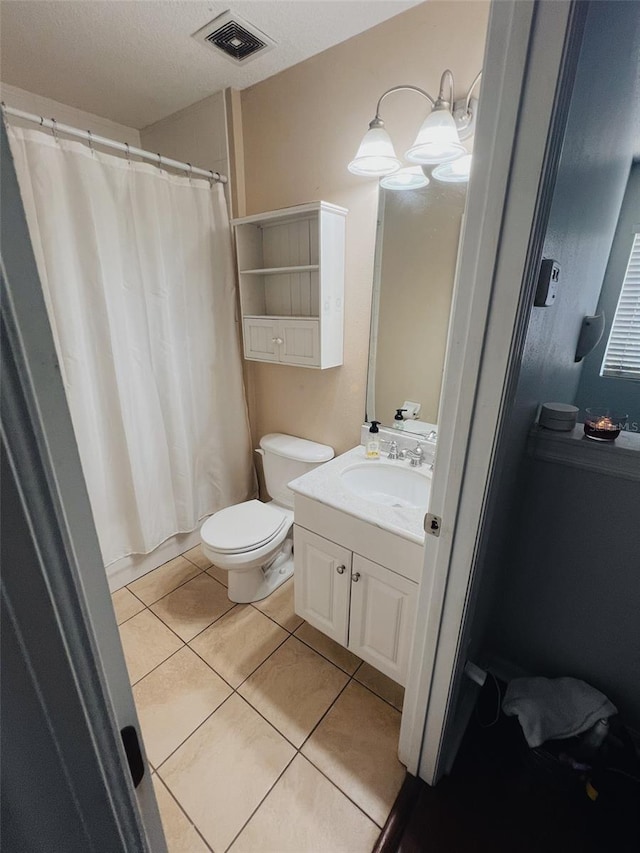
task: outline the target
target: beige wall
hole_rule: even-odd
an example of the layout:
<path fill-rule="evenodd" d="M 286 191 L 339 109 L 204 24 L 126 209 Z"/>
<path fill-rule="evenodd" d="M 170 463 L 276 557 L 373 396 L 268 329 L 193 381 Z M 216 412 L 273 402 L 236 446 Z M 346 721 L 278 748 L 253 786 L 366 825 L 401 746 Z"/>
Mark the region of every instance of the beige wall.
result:
<path fill-rule="evenodd" d="M 254 440 L 267 432 L 282 431 L 331 444 L 339 453 L 357 444 L 364 415 L 378 182 L 355 178 L 346 169 L 375 110 L 376 100 L 385 89 L 400 83 L 412 83 L 436 94 L 441 73 L 447 65 L 455 72 L 457 93 L 464 93 L 482 64 L 489 4 L 485 2 L 442 2 L 431 0 L 242 92 L 241 96 L 247 215 L 321 198 L 348 208 L 347 227 L 345 320 L 345 355 L 343 367 L 322 371 L 279 365 L 247 363 L 247 389 Z M 426 112 L 426 103 L 413 93 L 400 93 L 384 102 L 383 116 L 399 153 L 408 148 Z"/>
<path fill-rule="evenodd" d="M 195 166 L 228 175 L 229 169 L 224 93 L 218 92 L 153 124 L 142 129 L 140 133 L 143 147 L 148 150 L 159 152 L 168 157 L 190 163 Z"/>
<path fill-rule="evenodd" d="M 8 84 L 0 83 L 0 90 L 2 99 L 8 106 L 49 118 L 53 118 L 57 121 L 113 139 L 136 147 L 140 147 L 140 134 L 138 130 L 117 123 L 110 120 L 81 110 Z M 34 128 L 33 124 L 12 118 L 11 122 L 17 125 Z"/>

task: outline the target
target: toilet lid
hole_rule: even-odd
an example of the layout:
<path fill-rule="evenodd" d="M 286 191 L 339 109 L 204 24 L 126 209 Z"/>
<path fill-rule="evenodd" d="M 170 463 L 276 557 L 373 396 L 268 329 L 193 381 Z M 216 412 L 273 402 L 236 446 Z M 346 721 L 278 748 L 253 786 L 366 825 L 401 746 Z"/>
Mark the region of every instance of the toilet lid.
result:
<path fill-rule="evenodd" d="M 210 548 L 221 553 L 238 553 L 256 549 L 267 543 L 277 535 L 288 522 L 287 517 L 278 510 L 257 500 L 252 500 L 223 509 L 216 513 L 204 522 L 201 529 L 201 537 Z"/>

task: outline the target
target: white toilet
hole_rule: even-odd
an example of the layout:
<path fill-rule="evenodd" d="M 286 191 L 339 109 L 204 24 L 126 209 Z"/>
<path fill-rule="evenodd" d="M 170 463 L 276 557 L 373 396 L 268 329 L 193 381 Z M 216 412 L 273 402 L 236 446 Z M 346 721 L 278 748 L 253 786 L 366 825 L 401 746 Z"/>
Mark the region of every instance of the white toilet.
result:
<path fill-rule="evenodd" d="M 213 564 L 228 572 L 228 596 L 231 601 L 242 603 L 254 602 L 265 598 L 293 574 L 293 545 L 292 536 L 293 514 L 293 495 L 287 483 L 334 457 L 334 451 L 331 447 L 289 435 L 274 433 L 262 437 L 258 451 L 263 457 L 264 474 L 267 490 L 273 499 L 268 503 L 252 500 L 226 508 L 216 513 L 204 522 L 200 531 L 202 551 Z"/>

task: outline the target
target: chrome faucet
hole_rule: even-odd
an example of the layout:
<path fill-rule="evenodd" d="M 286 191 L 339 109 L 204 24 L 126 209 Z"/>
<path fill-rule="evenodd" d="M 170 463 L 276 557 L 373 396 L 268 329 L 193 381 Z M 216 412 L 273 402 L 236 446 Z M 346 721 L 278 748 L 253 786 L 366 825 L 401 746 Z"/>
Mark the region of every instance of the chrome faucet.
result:
<path fill-rule="evenodd" d="M 411 467 L 419 467 L 423 464 L 424 458 L 424 451 L 421 442 L 418 441 L 415 448 L 412 451 L 411 449 L 406 451 L 406 456 L 410 458 L 410 463 Z"/>
<path fill-rule="evenodd" d="M 401 456 L 398 447 L 397 440 L 392 440 L 389 441 L 384 439 L 380 441 L 383 444 L 389 444 L 388 459 L 392 460 L 396 460 L 402 457 Z"/>

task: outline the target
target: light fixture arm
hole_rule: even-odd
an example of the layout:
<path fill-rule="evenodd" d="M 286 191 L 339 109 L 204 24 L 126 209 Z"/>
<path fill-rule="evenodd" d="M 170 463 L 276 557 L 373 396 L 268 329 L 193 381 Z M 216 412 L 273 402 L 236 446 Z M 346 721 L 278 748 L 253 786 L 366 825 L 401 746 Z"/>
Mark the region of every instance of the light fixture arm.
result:
<path fill-rule="evenodd" d="M 438 100 L 434 106 L 436 109 L 445 107 L 451 109 L 454 97 L 454 79 L 452 71 L 446 68 L 441 77 Z M 447 81 L 449 85 L 449 99 L 445 98 L 444 92 Z"/>
<path fill-rule="evenodd" d="M 473 81 L 468 91 L 465 101 L 465 109 L 468 114 L 469 108 L 472 93 L 475 88 L 479 82 L 482 76 L 482 69 L 477 75 Z"/>
<path fill-rule="evenodd" d="M 376 122 L 376 126 L 380 126 L 378 123 L 382 121 L 380 117 L 380 107 L 385 97 L 394 92 L 401 91 L 413 91 L 419 94 L 428 100 L 432 107 L 436 104 L 435 100 L 424 90 L 418 87 L 411 85 L 398 85 L 389 89 L 382 94 L 377 103 L 375 117 L 373 121 Z"/>

